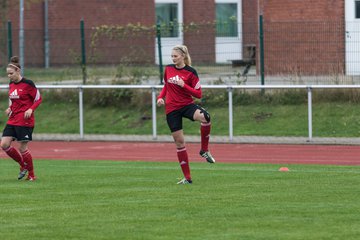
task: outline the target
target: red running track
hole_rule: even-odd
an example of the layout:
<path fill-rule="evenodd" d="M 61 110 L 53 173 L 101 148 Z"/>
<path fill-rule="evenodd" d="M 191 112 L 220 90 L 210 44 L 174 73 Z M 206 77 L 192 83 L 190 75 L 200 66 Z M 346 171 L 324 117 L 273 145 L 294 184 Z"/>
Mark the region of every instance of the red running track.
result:
<path fill-rule="evenodd" d="M 210 149 L 217 162 L 228 163 L 261 163 L 284 164 L 322 164 L 345 165 L 360 165 L 360 146 L 340 145 L 298 145 L 276 144 L 214 144 L 210 143 Z M 41 141 L 34 141 L 29 144 L 29 148 L 33 155 L 34 159 L 84 160 L 121 160 L 126 161 L 130 160 L 143 161 L 177 161 L 175 143 L 149 142 L 74 142 L 52 141 L 47 142 Z M 205 161 L 198 155 L 200 144 L 196 143 L 187 143 L 186 145 L 191 162 Z M 0 150 L 0 158 L 7 158 L 6 154 Z"/>

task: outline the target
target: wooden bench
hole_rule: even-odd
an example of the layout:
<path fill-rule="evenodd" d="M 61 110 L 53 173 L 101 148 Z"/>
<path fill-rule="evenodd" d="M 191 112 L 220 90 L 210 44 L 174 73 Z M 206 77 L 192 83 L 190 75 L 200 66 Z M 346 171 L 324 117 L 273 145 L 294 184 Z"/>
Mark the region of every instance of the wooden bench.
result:
<path fill-rule="evenodd" d="M 244 46 L 243 59 L 235 60 L 230 60 L 232 64 L 232 67 L 251 66 L 256 64 L 256 46 L 254 45 L 249 44 Z"/>
<path fill-rule="evenodd" d="M 230 60 L 232 64 L 232 67 L 239 67 L 251 65 L 255 65 L 255 59 L 244 59 L 240 60 Z"/>

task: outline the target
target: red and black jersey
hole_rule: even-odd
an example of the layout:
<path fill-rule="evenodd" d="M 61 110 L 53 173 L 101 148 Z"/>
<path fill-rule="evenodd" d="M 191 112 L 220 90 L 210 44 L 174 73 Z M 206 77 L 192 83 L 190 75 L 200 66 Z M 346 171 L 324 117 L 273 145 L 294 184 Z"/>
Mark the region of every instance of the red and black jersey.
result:
<path fill-rule="evenodd" d="M 35 123 L 34 114 L 35 109 L 39 106 L 42 100 L 40 93 L 33 82 L 28 79 L 22 78 L 20 82 L 16 83 L 14 82 L 10 82 L 9 87 L 9 106 L 11 110 L 7 124 L 18 126 L 33 127 Z M 31 108 L 34 111 L 30 118 L 26 119 L 24 117 L 24 112 Z"/>
<path fill-rule="evenodd" d="M 190 104 L 194 103 L 193 97 L 197 98 L 201 98 L 202 92 L 200 82 L 196 70 L 190 66 L 186 65 L 184 68 L 178 69 L 174 64 L 166 65 L 164 76 L 164 86 L 158 98 L 165 98 L 165 106 L 166 114 L 179 109 Z M 175 83 L 180 79 L 184 80 L 185 86 L 181 87 Z"/>

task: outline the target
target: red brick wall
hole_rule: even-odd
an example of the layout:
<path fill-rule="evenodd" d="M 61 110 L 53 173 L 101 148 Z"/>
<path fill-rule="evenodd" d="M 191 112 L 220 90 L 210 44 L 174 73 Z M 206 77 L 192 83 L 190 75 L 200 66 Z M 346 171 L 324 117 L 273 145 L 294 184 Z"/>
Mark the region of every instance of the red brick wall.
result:
<path fill-rule="evenodd" d="M 243 27 L 242 25 L 243 39 L 243 59 L 248 60 L 252 58 L 253 53 L 254 52 L 250 51 L 252 49 L 250 48 L 255 46 L 255 54 L 258 48 L 256 45 L 258 41 L 258 6 L 257 1 L 251 1 L 243 0 L 242 3 L 242 19 Z"/>
<path fill-rule="evenodd" d="M 91 41 L 90 37 L 94 27 L 102 25 L 126 25 L 130 23 L 135 24 L 139 23 L 144 26 L 153 26 L 155 22 L 155 5 L 154 1 L 133 0 L 110 1 L 90 0 L 50 0 L 48 6 L 50 38 L 50 49 L 51 65 L 68 64 L 74 63 L 75 59 L 74 55 L 80 55 L 80 20 L 84 18 L 86 37 L 87 53 L 88 57 L 92 52 L 90 47 Z M 40 66 L 44 64 L 44 49 L 43 45 L 44 31 L 44 12 L 43 3 L 26 5 L 24 16 L 25 40 L 25 56 L 26 60 L 25 65 Z M 129 41 L 133 44 L 144 47 L 144 55 L 153 59 L 154 54 L 155 38 L 138 37 L 128 36 L 128 41 L 110 41 L 105 38 L 100 40 L 104 47 L 98 46 L 97 59 L 97 63 L 112 63 L 116 62 L 126 53 L 132 51 L 129 47 Z M 19 20 L 19 9 L 18 5 L 13 5 L 8 18 L 12 21 L 14 33 L 18 32 Z M 14 34 L 13 52 L 15 56 L 18 54 L 18 35 Z M 107 52 L 111 53 L 107 57 Z"/>
<path fill-rule="evenodd" d="M 42 3 L 36 3 L 32 4 L 24 4 L 24 28 L 25 30 L 24 35 L 25 45 L 26 43 L 24 54 L 25 52 L 25 65 L 39 65 L 43 63 L 44 54 L 43 47 L 44 30 L 43 29 L 43 17 L 44 15 L 43 10 Z M 18 55 L 19 53 L 19 22 L 19 14 L 20 10 L 18 1 L 10 1 L 9 9 L 8 18 L 11 22 L 13 31 L 13 55 Z"/>
<path fill-rule="evenodd" d="M 344 0 L 320 0 L 316 1 L 308 0 L 262 0 L 260 10 L 263 14 L 264 21 L 265 73 L 271 75 L 285 73 L 307 75 L 335 74 L 344 72 L 345 56 L 344 27 Z"/>
<path fill-rule="evenodd" d="M 194 22 L 198 27 L 194 30 L 184 31 L 184 42 L 189 48 L 190 53 L 192 57 L 193 62 L 200 63 L 215 63 L 215 31 L 212 23 L 214 22 L 215 16 L 215 2 L 207 0 L 183 0 L 184 10 L 184 25 L 186 26 Z"/>
<path fill-rule="evenodd" d="M 243 14 L 242 12 L 242 17 L 243 27 L 242 25 L 243 33 L 243 41 L 244 45 L 253 44 L 257 43 L 258 33 L 258 10 L 257 1 L 251 1 L 243 0 L 242 3 L 242 8 Z"/>
<path fill-rule="evenodd" d="M 155 16 L 154 9 L 155 5 L 154 1 L 134 0 L 109 1 L 99 0 L 79 0 L 75 1 L 71 0 L 54 0 L 49 2 L 49 15 L 51 19 L 50 28 L 72 28 L 77 27 L 81 18 L 83 18 L 89 28 L 90 27 L 106 24 L 117 24 L 124 25 L 130 23 L 140 23 L 146 25 L 153 25 L 155 22 Z"/>
<path fill-rule="evenodd" d="M 102 25 L 126 25 L 130 23 L 135 24 L 139 24 L 145 26 L 153 26 L 155 22 L 155 15 L 154 11 L 155 5 L 153 1 L 132 0 L 112 1 L 103 1 L 95 0 L 79 1 L 63 0 L 54 2 L 49 9 L 49 14 L 51 18 L 50 28 L 54 29 L 78 29 L 80 19 L 84 19 L 86 31 L 87 56 L 92 54 L 96 59 L 96 63 L 100 64 L 105 63 L 118 63 L 122 60 L 125 60 L 125 55 L 127 61 L 132 61 L 136 62 L 140 56 L 135 56 L 134 52 L 136 52 L 134 48 L 141 49 L 142 59 L 153 59 L 154 53 L 154 38 L 143 38 L 126 35 L 121 40 L 117 39 L 111 41 L 106 37 L 102 37 L 97 46 L 97 50 L 94 54 L 90 47 L 91 41 L 90 37 L 91 33 L 91 28 Z M 73 47 L 72 52 L 79 52 L 80 44 L 79 39 L 75 37 L 70 44 Z M 67 63 L 68 59 L 63 59 L 60 63 Z M 61 44 L 61 37 L 59 37 L 59 44 Z M 129 47 L 129 42 L 131 42 L 131 47 Z M 75 31 L 74 34 L 80 34 Z M 53 35 L 53 39 L 57 38 Z M 60 9 L 63 11 L 58 11 Z"/>
<path fill-rule="evenodd" d="M 264 15 L 268 21 L 280 22 L 283 21 L 287 22 L 300 21 L 329 21 L 340 20 L 339 18 L 344 16 L 344 0 L 319 0 L 315 1 L 311 0 L 260 0 L 261 4 L 260 11 L 263 11 Z"/>
<path fill-rule="evenodd" d="M 91 56 L 90 42 L 91 28 L 95 26 L 116 24 L 121 25 L 138 22 L 142 25 L 152 26 L 155 22 L 155 1 L 133 0 L 114 0 L 110 1 L 90 0 L 50 0 L 49 5 L 50 51 L 51 65 L 71 64 L 74 63 L 74 55 L 78 56 L 80 53 L 80 40 L 79 23 L 82 18 L 85 20 L 87 52 L 87 56 Z M 199 27 L 194 31 L 186 31 L 184 34 L 184 42 L 189 48 L 194 63 L 214 63 L 215 59 L 215 32 L 212 24 L 215 18 L 215 0 L 183 0 L 184 16 L 184 25 L 194 23 Z M 44 22 L 44 16 L 43 3 L 39 4 L 33 4 L 25 9 L 26 49 L 25 47 L 26 64 L 40 66 L 44 64 L 44 51 L 43 42 L 44 32 L 43 28 Z M 97 63 L 115 63 L 126 54 L 132 51 L 129 46 L 129 41 L 110 41 L 103 38 L 99 42 L 95 55 Z M 138 49 L 139 45 L 143 48 L 144 58 L 154 60 L 155 43 L 154 38 L 150 39 L 130 38 L 131 45 Z M 14 6 L 11 15 L 11 20 L 13 24 L 14 33 L 17 32 L 16 26 L 18 26 L 18 6 Z M 17 49 L 18 44 L 17 39 L 17 34 L 14 37 L 14 54 L 18 54 Z"/>
<path fill-rule="evenodd" d="M 258 43 L 258 12 L 262 12 L 264 17 L 265 39 L 265 68 L 266 74 L 275 74 L 296 72 L 306 74 L 323 74 L 335 71 L 342 71 L 344 67 L 345 52 L 344 33 L 344 0 L 260 0 L 260 6 L 256 6 L 258 1 L 252 0 L 242 0 L 243 42 L 244 46 Z M 74 64 L 74 55 L 80 55 L 80 36 L 79 23 L 81 18 L 85 19 L 87 56 L 91 56 L 90 37 L 93 27 L 105 24 L 109 25 L 113 24 L 124 25 L 131 23 L 139 23 L 146 26 L 153 26 L 155 22 L 154 1 L 136 0 L 50 0 L 49 7 L 50 49 L 51 65 Z M 215 34 L 213 28 L 209 28 L 207 24 L 215 19 L 215 0 L 183 0 L 185 26 L 193 22 L 205 26 L 194 31 L 184 32 L 184 42 L 189 47 L 194 63 L 215 61 Z M 115 63 L 140 47 L 143 55 L 136 57 L 153 61 L 155 48 L 154 38 L 145 33 L 141 36 L 129 37 L 120 41 L 101 38 L 95 55 L 98 63 Z M 43 3 L 26 5 L 25 12 L 25 65 L 44 66 L 44 49 L 43 45 L 44 29 L 44 16 Z M 13 23 L 13 44 L 14 54 L 18 54 L 18 38 L 19 12 L 18 1 L 11 1 L 12 7 L 8 17 Z"/>

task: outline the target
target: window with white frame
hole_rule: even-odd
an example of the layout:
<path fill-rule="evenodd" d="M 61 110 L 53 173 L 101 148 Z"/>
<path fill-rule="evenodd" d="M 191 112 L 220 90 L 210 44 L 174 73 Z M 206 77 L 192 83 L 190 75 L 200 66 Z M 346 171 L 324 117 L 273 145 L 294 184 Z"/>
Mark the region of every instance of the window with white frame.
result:
<path fill-rule="evenodd" d="M 355 1 L 355 17 L 356 19 L 360 19 L 360 1 Z"/>
<path fill-rule="evenodd" d="M 166 38 L 176 37 L 174 38 L 179 37 L 179 29 L 180 31 L 179 24 L 179 6 L 177 2 L 171 1 L 161 1 L 157 0 L 155 4 L 156 12 L 156 18 L 157 24 L 160 24 L 161 28 L 161 33 L 162 37 L 168 37 Z"/>
<path fill-rule="evenodd" d="M 238 35 L 238 1 L 217 0 L 216 3 L 216 36 L 219 37 L 237 37 Z"/>

